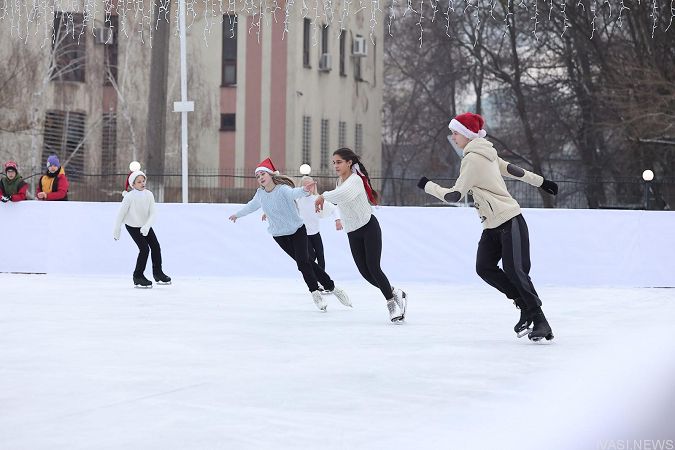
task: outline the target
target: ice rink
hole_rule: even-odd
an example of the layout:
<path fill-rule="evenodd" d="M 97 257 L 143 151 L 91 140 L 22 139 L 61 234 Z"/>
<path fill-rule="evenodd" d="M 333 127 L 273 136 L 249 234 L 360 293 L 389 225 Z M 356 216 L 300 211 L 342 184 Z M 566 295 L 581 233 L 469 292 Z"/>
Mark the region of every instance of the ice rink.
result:
<path fill-rule="evenodd" d="M 300 278 L 175 278 L 173 285 L 144 290 L 131 288 L 130 276 L 116 277 L 0 274 L 3 295 L 0 313 L 0 449 L 320 449 L 595 449 L 623 439 L 666 440 L 675 436 L 675 289 L 537 287 L 556 338 L 545 345 L 517 339 L 512 329 L 519 312 L 489 286 L 424 283 L 402 284 L 410 297 L 406 324 L 390 324 L 384 302 L 377 290 L 356 279 L 341 285 L 349 292 L 355 308 L 347 309 L 330 296 L 327 314 L 316 310 Z"/>

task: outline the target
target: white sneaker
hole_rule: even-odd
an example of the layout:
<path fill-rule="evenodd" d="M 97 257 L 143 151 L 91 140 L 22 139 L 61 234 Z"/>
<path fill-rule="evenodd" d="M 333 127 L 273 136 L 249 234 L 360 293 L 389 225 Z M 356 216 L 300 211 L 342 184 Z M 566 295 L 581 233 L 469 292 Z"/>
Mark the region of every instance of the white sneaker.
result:
<path fill-rule="evenodd" d="M 394 299 L 401 312 L 401 320 L 404 320 L 407 306 L 407 302 L 408 298 L 407 294 L 401 289 L 393 288 Z"/>
<path fill-rule="evenodd" d="M 311 292 L 312 297 L 314 302 L 318 309 L 324 312 L 326 311 L 327 307 L 327 305 L 321 294 L 318 290 Z"/>
<path fill-rule="evenodd" d="M 387 305 L 390 317 L 390 320 L 395 323 L 399 322 L 403 320 L 403 316 L 400 309 L 399 308 L 396 301 L 392 298 L 393 299 L 387 300 Z"/>
<path fill-rule="evenodd" d="M 343 305 L 348 307 L 352 307 L 352 304 L 346 292 L 340 288 L 336 286 L 335 286 L 333 290 L 328 292 L 334 294 Z"/>

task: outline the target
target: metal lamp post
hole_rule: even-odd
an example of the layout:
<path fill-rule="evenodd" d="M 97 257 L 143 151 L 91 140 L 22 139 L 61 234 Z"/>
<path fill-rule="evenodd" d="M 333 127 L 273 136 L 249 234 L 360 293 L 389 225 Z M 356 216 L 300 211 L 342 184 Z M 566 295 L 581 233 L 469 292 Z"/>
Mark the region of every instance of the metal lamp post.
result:
<path fill-rule="evenodd" d="M 643 171 L 642 176 L 644 183 L 644 209 L 647 210 L 649 209 L 649 194 L 650 184 L 654 177 L 654 172 L 648 169 Z"/>
<path fill-rule="evenodd" d="M 188 113 L 194 111 L 194 101 L 187 101 L 187 66 L 186 41 L 185 0 L 179 0 L 179 30 L 180 52 L 180 70 L 181 92 L 181 101 L 174 102 L 174 112 L 181 112 L 181 129 L 182 183 L 182 203 L 188 203 Z"/>

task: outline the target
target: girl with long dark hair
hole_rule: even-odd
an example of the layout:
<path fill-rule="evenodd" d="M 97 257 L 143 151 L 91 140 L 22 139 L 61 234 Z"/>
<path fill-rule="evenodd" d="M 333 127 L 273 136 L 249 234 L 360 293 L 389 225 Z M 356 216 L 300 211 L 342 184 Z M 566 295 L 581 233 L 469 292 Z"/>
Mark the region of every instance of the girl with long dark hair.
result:
<path fill-rule="evenodd" d="M 407 294 L 400 289 L 394 289 L 380 266 L 382 247 L 382 234 L 378 220 L 372 213 L 372 205 L 377 205 L 380 196 L 372 187 L 367 169 L 356 154 L 350 148 L 340 148 L 333 153 L 332 161 L 338 177 L 337 187 L 333 190 L 325 192 L 316 199 L 315 204 L 318 211 L 322 210 L 325 201 L 335 204 L 339 207 L 344 228 L 347 233 L 351 252 L 358 270 L 365 280 L 379 289 L 386 300 L 391 321 L 396 323 L 404 321 L 407 304 Z"/>

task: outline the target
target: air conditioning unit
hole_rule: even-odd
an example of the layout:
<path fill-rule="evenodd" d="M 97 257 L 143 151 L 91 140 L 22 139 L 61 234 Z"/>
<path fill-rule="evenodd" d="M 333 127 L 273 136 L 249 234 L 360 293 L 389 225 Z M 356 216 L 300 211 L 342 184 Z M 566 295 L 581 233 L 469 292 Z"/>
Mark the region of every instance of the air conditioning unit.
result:
<path fill-rule="evenodd" d="M 332 67 L 332 62 L 331 55 L 327 53 L 323 53 L 320 57 L 319 66 L 319 71 L 330 71 Z"/>
<path fill-rule="evenodd" d="M 110 45 L 113 44 L 113 31 L 111 28 L 107 28 L 96 28 L 94 31 L 95 38 L 95 42 L 98 44 Z"/>
<path fill-rule="evenodd" d="M 366 38 L 358 35 L 353 38 L 352 47 L 352 56 L 357 57 L 363 57 L 367 56 Z"/>

